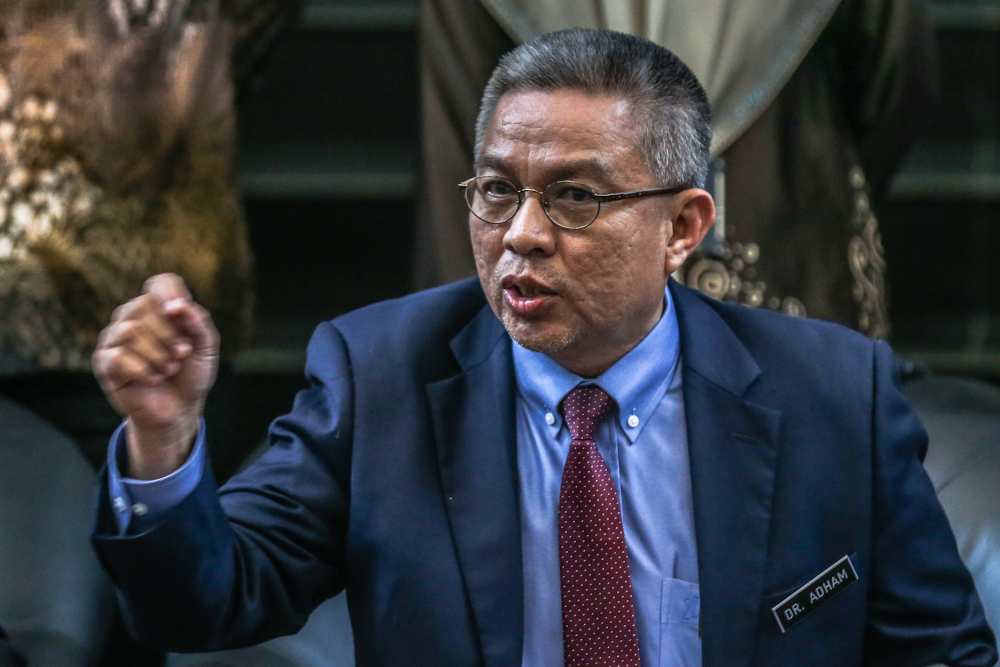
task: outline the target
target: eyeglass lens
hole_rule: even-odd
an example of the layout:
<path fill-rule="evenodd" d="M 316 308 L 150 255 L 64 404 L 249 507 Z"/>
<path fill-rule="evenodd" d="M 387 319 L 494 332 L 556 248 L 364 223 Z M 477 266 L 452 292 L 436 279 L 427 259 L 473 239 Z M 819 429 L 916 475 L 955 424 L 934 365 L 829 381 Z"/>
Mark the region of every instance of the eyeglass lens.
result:
<path fill-rule="evenodd" d="M 600 203 L 593 192 L 581 184 L 569 181 L 555 182 L 546 187 L 542 195 L 542 206 L 551 221 L 564 228 L 577 229 L 585 227 L 595 221 L 600 209 Z M 501 224 L 513 218 L 522 202 L 524 195 L 511 183 L 504 179 L 489 177 L 480 177 L 473 180 L 465 190 L 467 203 L 471 212 L 486 223 Z"/>

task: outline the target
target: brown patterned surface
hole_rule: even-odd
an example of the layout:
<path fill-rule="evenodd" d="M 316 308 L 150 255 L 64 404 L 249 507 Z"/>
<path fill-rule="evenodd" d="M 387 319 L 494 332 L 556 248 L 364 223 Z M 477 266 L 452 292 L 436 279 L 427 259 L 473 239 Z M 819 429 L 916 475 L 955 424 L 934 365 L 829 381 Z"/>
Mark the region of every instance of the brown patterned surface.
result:
<path fill-rule="evenodd" d="M 877 219 L 871 208 L 871 201 L 863 169 L 857 163 L 849 168 L 846 178 L 852 190 L 853 212 L 847 216 L 851 224 L 843 226 L 844 234 L 849 234 L 845 258 L 847 267 L 853 280 L 851 291 L 854 303 L 846 306 L 841 316 L 843 323 L 873 338 L 886 339 L 890 331 L 884 274 L 886 266 Z M 732 240 L 736 230 L 730 226 L 729 236 L 724 243 L 721 256 L 708 256 L 701 252 L 690 259 L 678 274 L 677 278 L 705 294 L 719 300 L 737 302 L 750 307 L 764 307 L 793 316 L 808 317 L 809 313 L 805 304 L 797 297 L 780 293 L 759 277 L 767 271 L 759 271 L 758 262 L 762 260 L 760 246 L 754 242 L 743 243 Z M 827 298 L 826 305 L 835 301 Z"/>
<path fill-rule="evenodd" d="M 8 0 L 0 5 L 0 377 L 44 370 L 87 369 L 91 350 L 112 309 L 138 293 L 145 278 L 160 271 L 176 271 L 186 278 L 197 298 L 211 309 L 222 334 L 226 355 L 244 346 L 250 334 L 253 299 L 251 288 L 252 260 L 234 178 L 234 114 L 230 54 L 247 52 L 247 41 L 258 40 L 291 2 L 276 0 L 229 2 L 225 7 L 239 11 L 235 21 L 222 14 L 217 0 Z M 232 32 L 247 38 L 234 45 Z"/>

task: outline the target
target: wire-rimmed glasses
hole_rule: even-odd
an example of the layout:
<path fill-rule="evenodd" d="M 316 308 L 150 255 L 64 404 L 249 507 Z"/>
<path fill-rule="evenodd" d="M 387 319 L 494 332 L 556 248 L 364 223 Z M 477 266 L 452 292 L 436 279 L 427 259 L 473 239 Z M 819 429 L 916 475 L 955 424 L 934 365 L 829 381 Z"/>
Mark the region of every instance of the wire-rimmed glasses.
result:
<path fill-rule="evenodd" d="M 602 203 L 663 194 L 672 194 L 683 191 L 688 187 L 660 188 L 616 193 L 598 194 L 584 184 L 568 180 L 553 182 L 540 191 L 530 188 L 518 188 L 509 180 L 494 176 L 472 177 L 458 185 L 463 190 L 468 208 L 479 219 L 490 224 L 502 224 L 513 219 L 523 202 L 527 191 L 534 192 L 540 195 L 544 212 L 553 224 L 564 229 L 575 230 L 583 229 L 593 223 L 599 215 Z"/>

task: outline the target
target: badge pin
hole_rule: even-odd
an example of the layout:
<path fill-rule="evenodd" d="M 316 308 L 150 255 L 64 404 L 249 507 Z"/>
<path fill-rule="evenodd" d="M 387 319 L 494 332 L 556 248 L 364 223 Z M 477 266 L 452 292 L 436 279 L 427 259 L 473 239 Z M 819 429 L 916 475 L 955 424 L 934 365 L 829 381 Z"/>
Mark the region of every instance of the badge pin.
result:
<path fill-rule="evenodd" d="M 845 556 L 771 609 L 782 633 L 786 632 L 805 617 L 836 596 L 859 579 L 849 556 Z"/>

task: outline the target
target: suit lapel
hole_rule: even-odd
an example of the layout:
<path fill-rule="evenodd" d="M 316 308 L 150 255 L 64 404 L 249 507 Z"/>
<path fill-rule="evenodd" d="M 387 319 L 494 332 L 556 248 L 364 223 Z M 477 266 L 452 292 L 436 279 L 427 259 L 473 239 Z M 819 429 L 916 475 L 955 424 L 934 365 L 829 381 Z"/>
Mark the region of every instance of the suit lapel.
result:
<path fill-rule="evenodd" d="M 450 524 L 462 574 L 475 621 L 485 666 L 520 666 L 523 642 L 523 583 L 516 448 L 515 383 L 510 340 L 488 306 L 450 343 L 463 372 L 427 386 L 437 447 L 438 463 Z"/>
<path fill-rule="evenodd" d="M 690 456 L 701 595 L 701 626 L 704 667 L 743 667 L 750 664 L 766 559 L 781 412 L 743 399 L 744 394 L 761 373 L 759 367 L 717 311 L 690 289 L 671 283 L 671 288 L 678 314 L 684 370 L 684 395 Z"/>

